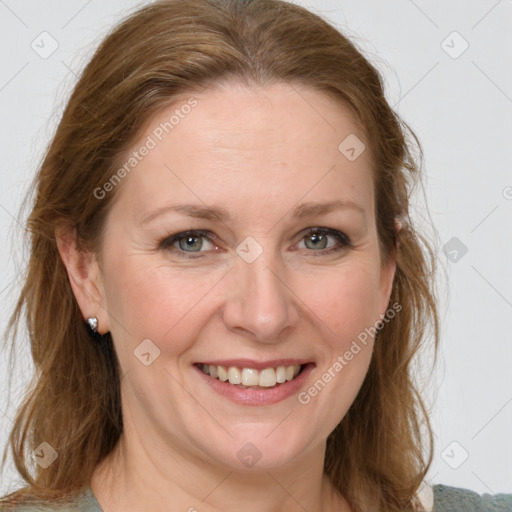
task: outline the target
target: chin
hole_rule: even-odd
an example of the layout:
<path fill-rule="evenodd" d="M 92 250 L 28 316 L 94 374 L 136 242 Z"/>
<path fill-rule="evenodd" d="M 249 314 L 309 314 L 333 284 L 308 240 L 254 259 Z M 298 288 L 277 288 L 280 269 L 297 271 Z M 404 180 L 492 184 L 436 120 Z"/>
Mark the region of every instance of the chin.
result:
<path fill-rule="evenodd" d="M 217 454 L 210 453 L 210 456 L 214 458 L 220 463 L 235 471 L 261 471 L 279 469 L 290 463 L 298 456 L 305 453 L 307 446 L 303 438 L 299 440 L 282 426 L 276 428 L 275 424 L 258 424 L 251 428 L 244 427 L 243 433 L 236 433 L 231 429 L 233 436 L 222 452 Z"/>

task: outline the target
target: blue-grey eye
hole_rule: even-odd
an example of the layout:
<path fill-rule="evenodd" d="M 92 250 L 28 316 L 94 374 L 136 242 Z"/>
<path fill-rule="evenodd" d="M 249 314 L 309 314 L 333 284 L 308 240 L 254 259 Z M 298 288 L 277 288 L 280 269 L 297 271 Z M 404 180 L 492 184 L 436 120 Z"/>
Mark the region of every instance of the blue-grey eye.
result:
<path fill-rule="evenodd" d="M 321 233 L 313 233 L 305 236 L 304 241 L 305 239 L 305 244 L 308 249 L 323 249 L 327 248 L 328 239 L 328 235 Z M 310 240 L 312 245 L 308 246 L 307 240 Z"/>
<path fill-rule="evenodd" d="M 187 235 L 178 239 L 180 249 L 189 252 L 194 252 L 199 251 L 202 247 L 203 243 L 201 235 L 197 236 Z"/>
<path fill-rule="evenodd" d="M 213 244 L 210 233 L 201 231 L 193 231 L 188 231 L 177 233 L 167 237 L 158 244 L 160 248 L 167 251 L 172 251 L 176 253 L 202 253 L 212 249 L 216 246 Z"/>
<path fill-rule="evenodd" d="M 301 244 L 304 243 L 304 248 L 312 250 L 311 253 L 325 254 L 346 248 L 351 246 L 351 242 L 347 235 L 337 230 L 326 228 L 309 228 L 306 232 L 301 240 Z M 329 237 L 333 241 L 329 246 Z"/>

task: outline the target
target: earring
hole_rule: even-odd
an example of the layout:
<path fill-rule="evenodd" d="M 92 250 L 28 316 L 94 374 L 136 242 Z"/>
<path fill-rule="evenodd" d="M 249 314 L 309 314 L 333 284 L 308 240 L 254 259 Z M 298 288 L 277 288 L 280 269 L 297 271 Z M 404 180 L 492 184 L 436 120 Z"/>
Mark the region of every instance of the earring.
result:
<path fill-rule="evenodd" d="M 87 320 L 87 322 L 91 330 L 95 333 L 97 333 L 98 325 L 98 319 L 95 317 L 89 317 Z"/>

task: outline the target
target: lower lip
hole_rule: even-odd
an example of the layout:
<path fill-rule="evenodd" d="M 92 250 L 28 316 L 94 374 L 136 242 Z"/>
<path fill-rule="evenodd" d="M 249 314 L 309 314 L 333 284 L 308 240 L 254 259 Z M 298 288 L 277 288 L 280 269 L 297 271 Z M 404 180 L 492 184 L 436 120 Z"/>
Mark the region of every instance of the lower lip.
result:
<path fill-rule="evenodd" d="M 307 363 L 300 374 L 294 379 L 267 389 L 240 388 L 225 381 L 221 381 L 206 374 L 198 367 L 194 366 L 197 371 L 211 388 L 219 394 L 240 405 L 258 406 L 269 405 L 282 401 L 299 392 L 309 374 L 316 365 L 313 363 Z"/>

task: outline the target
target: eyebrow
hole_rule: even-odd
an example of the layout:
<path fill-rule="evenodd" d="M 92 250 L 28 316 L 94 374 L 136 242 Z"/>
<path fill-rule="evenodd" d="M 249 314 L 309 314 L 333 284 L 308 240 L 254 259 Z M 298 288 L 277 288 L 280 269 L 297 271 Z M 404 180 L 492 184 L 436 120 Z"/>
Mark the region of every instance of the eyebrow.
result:
<path fill-rule="evenodd" d="M 229 222 L 231 217 L 227 210 L 220 206 L 205 206 L 194 204 L 177 204 L 175 205 L 162 207 L 157 209 L 143 219 L 140 224 L 147 224 L 155 218 L 170 212 L 177 212 L 195 218 L 213 221 L 223 222 Z M 350 200 L 338 199 L 326 203 L 314 202 L 303 203 L 292 210 L 291 215 L 292 219 L 300 219 L 311 216 L 327 214 L 337 210 L 349 209 L 354 210 L 366 217 L 364 208 L 358 204 Z"/>

